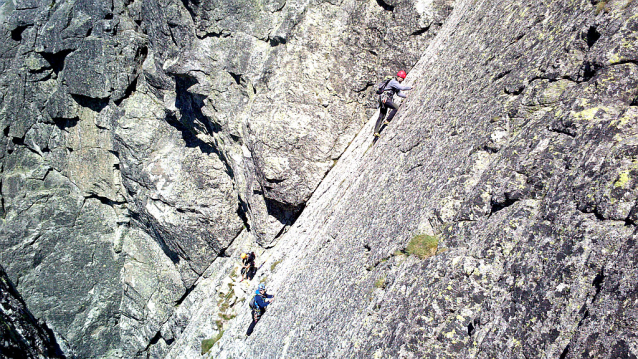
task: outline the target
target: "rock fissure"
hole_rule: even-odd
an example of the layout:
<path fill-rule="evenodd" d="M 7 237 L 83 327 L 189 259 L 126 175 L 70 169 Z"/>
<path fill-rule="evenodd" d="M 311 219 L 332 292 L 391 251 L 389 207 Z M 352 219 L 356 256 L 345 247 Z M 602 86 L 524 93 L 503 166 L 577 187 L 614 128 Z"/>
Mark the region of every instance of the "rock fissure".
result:
<path fill-rule="evenodd" d="M 21 42 L 22 40 L 22 34 L 26 29 L 30 27 L 31 26 L 26 25 L 22 26 L 19 26 L 12 30 L 11 31 L 11 39 L 17 42 Z"/>
<path fill-rule="evenodd" d="M 222 29 L 221 31 L 217 32 L 207 32 L 203 35 L 196 34 L 197 38 L 201 40 L 204 40 L 208 38 L 219 38 L 217 39 L 226 38 L 227 38 L 233 35 L 232 34 L 229 30 Z"/>
<path fill-rule="evenodd" d="M 64 68 L 65 61 L 68 56 L 75 51 L 73 50 L 64 50 L 54 53 L 48 53 L 44 52 L 38 53 L 49 63 L 50 67 L 57 76 Z"/>
<path fill-rule="evenodd" d="M 590 26 L 585 36 L 585 39 L 590 50 L 599 39 L 600 39 L 601 35 L 597 30 L 596 26 L 591 25 L 593 26 Z"/>
<path fill-rule="evenodd" d="M 387 3 L 383 0 L 376 0 L 377 4 L 382 7 L 385 11 L 390 11 L 390 12 L 394 11 L 395 6 L 391 5 Z"/>

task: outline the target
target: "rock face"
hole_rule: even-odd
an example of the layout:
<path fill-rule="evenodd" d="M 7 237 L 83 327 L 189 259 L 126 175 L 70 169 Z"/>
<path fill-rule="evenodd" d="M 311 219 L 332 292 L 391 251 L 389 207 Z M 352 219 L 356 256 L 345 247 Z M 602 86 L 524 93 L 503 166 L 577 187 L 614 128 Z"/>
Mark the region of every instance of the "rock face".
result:
<path fill-rule="evenodd" d="M 200 4 L 189 2 L 186 6 L 194 23 L 196 36 L 179 55 L 167 59 L 164 66 L 169 74 L 179 78 L 178 85 L 186 90 L 184 102 L 193 114 L 182 120 L 187 128 L 205 128 L 213 137 L 216 147 L 221 149 L 233 174 L 239 195 L 253 232 L 260 244 L 267 246 L 294 220 L 326 173 L 330 169 L 371 113 L 372 100 L 369 89 L 373 82 L 390 69 L 411 67 L 418 59 L 420 52 L 439 27 L 449 12 L 448 1 L 435 1 L 423 6 L 409 0 L 396 5 L 396 13 L 376 4 L 351 1 L 341 3 L 273 2 L 254 5 L 236 3 Z"/>
<path fill-rule="evenodd" d="M 385 3 L 333 2 L 206 3 L 182 1 L 11 0 L 0 4 L 0 66 L 1 190 L 0 261 L 35 316 L 48 324 L 68 357 L 124 357 L 168 355 L 185 325 L 177 310 L 205 278 L 226 278 L 227 272 L 211 274 L 211 268 L 222 271 L 233 267 L 222 258 L 239 250 L 236 241 L 272 247 L 298 217 L 313 192 L 372 113 L 375 101 L 370 89 L 384 74 L 413 66 L 451 11 L 451 1 Z"/>
<path fill-rule="evenodd" d="M 24 0 L 5 2 L 0 6 L 0 126 L 1 130 L 0 262 L 33 314 L 52 331 L 65 356 L 83 358 L 193 358 L 202 353 L 212 358 L 333 357 L 634 358 L 638 355 L 636 243 L 638 156 L 638 4 L 630 0 L 533 3 L 522 1 L 285 1 L 252 2 Z M 406 83 L 415 87 L 379 140 L 372 144 L 376 82 L 399 67 L 410 71 Z M 249 338 L 242 336 L 250 322 L 247 304 L 259 281 L 278 297 Z M 245 250 L 256 250 L 260 267 L 256 280 L 239 282 L 236 257 Z M 428 247 L 416 257 L 415 243 L 424 238 Z"/>
<path fill-rule="evenodd" d="M 541 3 L 457 1 L 453 13 L 407 78 L 416 88 L 378 142 L 371 146 L 370 122 L 318 188 L 293 227 L 274 249 L 284 259 L 266 283 L 278 297 L 251 337 L 236 339 L 249 323 L 248 313 L 229 326 L 208 357 L 371 357 L 375 358 L 470 357 L 634 358 L 638 355 L 635 332 L 636 288 L 636 141 L 638 82 L 636 4 L 631 2 L 602 2 L 592 5 L 589 1 Z M 419 233 L 439 238 L 436 255 L 423 259 L 410 255 L 408 245 Z"/>

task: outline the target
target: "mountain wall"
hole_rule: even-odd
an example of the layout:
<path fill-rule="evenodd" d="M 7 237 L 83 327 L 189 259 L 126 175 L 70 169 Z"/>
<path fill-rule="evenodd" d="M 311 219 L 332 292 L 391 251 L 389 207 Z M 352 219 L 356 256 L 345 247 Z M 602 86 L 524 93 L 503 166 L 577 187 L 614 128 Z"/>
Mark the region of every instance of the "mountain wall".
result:
<path fill-rule="evenodd" d="M 636 196 L 636 99 L 638 95 L 636 3 L 623 1 L 592 4 L 588 1 L 539 3 L 519 2 L 457 1 L 450 17 L 407 78 L 416 87 L 377 143 L 371 145 L 371 121 L 318 188 L 295 225 L 274 248 L 279 254 L 265 263 L 278 264 L 266 283 L 277 298 L 250 338 L 239 337 L 249 320 L 247 314 L 226 330 L 209 357 L 514 358 L 636 358 Z M 439 239 L 434 255 L 424 259 L 411 255 L 410 243 L 422 234 Z"/>
<path fill-rule="evenodd" d="M 260 2 L 122 1 L 66 1 L 14 0 L 2 2 L 0 101 L 1 152 L 0 261 L 35 316 L 50 327 L 68 357 L 125 357 L 161 355 L 166 325 L 178 333 L 184 323 L 174 323 L 175 311 L 240 242 L 260 249 L 273 246 L 300 214 L 311 195 L 373 111 L 374 97 L 369 90 L 378 79 L 398 67 L 408 68 L 415 64 L 423 47 L 432 39 L 451 10 L 450 1 L 386 3 L 283 1 Z"/>
<path fill-rule="evenodd" d="M 637 204 L 638 6 L 633 0 L 540 2 L 470 0 L 201 2 L 186 0 L 91 1 L 18 0 L 3 3 L 0 54 L 1 199 L 0 262 L 31 312 L 49 327 L 67 358 L 173 358 L 205 356 L 213 358 L 332 357 L 635 358 L 638 352 L 636 334 L 636 238 Z M 384 76 L 400 69 L 410 70 L 406 83 L 415 87 L 376 144 L 371 135 L 375 119 L 373 86 Z M 243 336 L 251 318 L 246 303 L 260 281 L 277 297 L 250 337 Z M 248 249 L 257 252 L 260 269 L 253 281 L 239 282 L 237 256 Z M 426 238 L 429 252 L 416 257 L 414 245 Z"/>

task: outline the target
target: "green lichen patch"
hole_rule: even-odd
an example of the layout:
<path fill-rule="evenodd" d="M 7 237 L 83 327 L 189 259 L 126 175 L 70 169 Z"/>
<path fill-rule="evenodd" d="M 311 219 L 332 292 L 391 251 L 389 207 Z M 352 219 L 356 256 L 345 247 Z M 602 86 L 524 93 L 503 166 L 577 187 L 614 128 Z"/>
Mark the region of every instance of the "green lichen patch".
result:
<path fill-rule="evenodd" d="M 579 120 L 588 121 L 592 121 L 596 119 L 601 117 L 603 113 L 608 112 L 610 112 L 610 109 L 606 107 L 602 106 L 598 107 L 595 107 L 589 108 L 579 112 L 573 114 L 575 119 Z"/>
<path fill-rule="evenodd" d="M 374 283 L 374 287 L 377 288 L 384 289 L 386 286 L 386 278 L 385 276 L 377 279 Z"/>
<path fill-rule="evenodd" d="M 236 315 L 234 314 L 220 314 L 220 318 L 226 321 L 229 321 L 236 317 Z"/>
<path fill-rule="evenodd" d="M 219 297 L 217 303 L 219 310 L 219 318 L 216 322 L 218 330 L 222 330 L 224 324 L 235 317 L 236 315 L 233 309 L 237 299 L 233 290 L 234 283 L 228 283 L 228 291 L 225 295 L 221 292 L 218 293 Z"/>
<path fill-rule="evenodd" d="M 393 255 L 396 256 L 402 256 L 406 254 L 404 251 L 398 250 L 394 252 Z"/>
<path fill-rule="evenodd" d="M 604 11 L 606 13 L 607 13 L 611 10 L 610 9 L 607 5 L 607 1 L 602 1 L 598 3 L 596 7 L 596 15 L 597 15 Z"/>
<path fill-rule="evenodd" d="M 281 260 L 278 260 L 272 263 L 270 268 L 271 270 L 271 272 L 275 272 L 274 271 L 278 264 L 280 264 L 283 260 L 284 259 L 279 259 Z"/>
<path fill-rule="evenodd" d="M 201 345 L 201 353 L 202 355 L 206 354 L 223 335 L 224 331 L 222 330 L 213 338 L 202 340 Z"/>
<path fill-rule="evenodd" d="M 413 237 L 409 243 L 406 249 L 406 253 L 417 256 L 421 259 L 424 259 L 435 255 L 438 248 L 439 239 L 435 236 L 420 234 Z"/>
<path fill-rule="evenodd" d="M 230 308 L 230 304 L 226 301 L 225 301 L 221 303 L 219 309 L 220 307 L 220 312 L 225 312 Z M 221 315 L 223 315 L 222 313 Z"/>
<path fill-rule="evenodd" d="M 614 184 L 614 187 L 617 188 L 623 188 L 629 181 L 630 180 L 629 171 L 623 171 L 619 174 L 618 178 Z"/>

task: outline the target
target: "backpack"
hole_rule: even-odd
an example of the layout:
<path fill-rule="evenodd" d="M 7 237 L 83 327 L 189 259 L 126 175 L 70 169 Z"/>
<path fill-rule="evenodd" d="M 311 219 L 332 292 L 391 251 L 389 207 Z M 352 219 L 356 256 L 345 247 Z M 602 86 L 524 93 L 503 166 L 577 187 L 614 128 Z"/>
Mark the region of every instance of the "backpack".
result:
<path fill-rule="evenodd" d="M 393 78 L 388 78 L 387 80 L 380 83 L 377 88 L 376 94 L 380 95 L 384 92 L 386 87 L 388 84 L 392 79 Z"/>
<path fill-rule="evenodd" d="M 249 307 L 254 310 L 257 310 L 261 308 L 257 305 L 256 300 L 257 295 L 254 295 L 250 301 L 249 302 Z"/>

